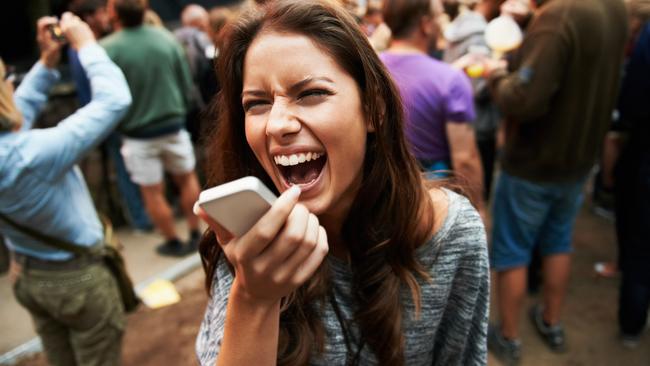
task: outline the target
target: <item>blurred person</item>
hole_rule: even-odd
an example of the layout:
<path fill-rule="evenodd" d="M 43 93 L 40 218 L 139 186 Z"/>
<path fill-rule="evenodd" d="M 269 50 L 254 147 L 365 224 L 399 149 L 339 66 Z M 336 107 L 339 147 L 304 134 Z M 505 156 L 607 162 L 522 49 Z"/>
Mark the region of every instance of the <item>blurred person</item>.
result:
<path fill-rule="evenodd" d="M 198 197 L 199 189 L 197 177 L 194 171 L 195 163 L 193 148 L 188 132 L 184 128 L 191 87 L 191 77 L 183 49 L 169 32 L 163 28 L 150 26 L 142 24 L 147 4 L 146 0 L 108 0 L 108 10 L 117 31 L 100 42 L 111 58 L 124 72 L 133 97 L 133 105 L 118 127 L 124 137 L 121 151 L 132 180 L 139 185 L 145 205 L 150 217 L 165 238 L 165 242 L 156 248 L 159 253 L 164 255 L 183 256 L 195 250 L 200 236 L 197 217 L 192 212 L 193 205 Z M 190 233 L 188 242 L 184 246 L 176 232 L 172 211 L 164 195 L 164 171 L 170 173 L 180 192 L 180 205 L 187 220 Z"/>
<path fill-rule="evenodd" d="M 112 27 L 109 15 L 106 8 L 106 0 L 73 0 L 69 6 L 70 11 L 79 17 L 88 24 L 90 28 L 93 32 L 96 39 L 100 39 L 112 32 Z"/>
<path fill-rule="evenodd" d="M 574 222 L 583 201 L 583 185 L 599 151 L 602 139 L 608 128 L 617 90 L 627 28 L 625 9 L 622 1 L 600 0 L 550 0 L 540 3 L 508 73 L 502 69 L 492 70 L 490 79 L 493 99 L 505 117 L 505 143 L 501 158 L 502 171 L 496 183 L 494 204 L 491 264 L 496 273 L 499 325 L 490 328 L 489 346 L 496 356 L 508 362 L 517 362 L 521 355 L 519 335 L 519 318 L 526 290 L 526 274 L 533 247 L 538 246 L 543 258 L 543 302 L 530 308 L 530 318 L 540 336 L 553 351 L 562 352 L 568 348 L 560 319 L 570 271 L 571 240 Z"/>
<path fill-rule="evenodd" d="M 389 28 L 383 20 L 382 7 L 382 2 L 376 1 L 368 4 L 366 12 L 361 22 L 362 29 L 367 36 L 374 49 L 378 52 L 382 52 L 389 46 L 391 37 L 391 32 Z"/>
<path fill-rule="evenodd" d="M 108 179 L 108 159 L 112 160 L 116 178 L 118 191 L 120 195 L 120 202 L 125 209 L 124 215 L 129 225 L 138 231 L 148 232 L 152 230 L 153 226 L 146 212 L 139 188 L 130 178 L 120 151 L 122 138 L 118 132 L 113 131 L 101 145 L 102 156 L 105 179 Z M 89 25 L 96 39 L 101 39 L 112 32 L 112 24 L 106 6 L 106 0 L 76 0 L 69 6 L 71 11 Z M 68 62 L 75 85 L 77 98 L 81 107 L 90 102 L 91 98 L 90 82 L 79 60 L 77 51 L 73 48 L 68 48 Z"/>
<path fill-rule="evenodd" d="M 623 345 L 629 347 L 636 347 L 647 323 L 650 298 L 650 224 L 650 149 L 647 144 L 650 139 L 650 109 L 647 104 L 650 99 L 650 1 L 636 1 L 633 6 L 644 7 L 645 12 L 639 17 L 630 17 L 631 25 L 638 29 L 632 29 L 634 36 L 634 44 L 632 52 L 626 65 L 618 103 L 621 126 L 625 136 L 623 148 L 615 168 L 616 216 L 616 229 L 619 252 L 618 264 L 622 274 L 618 313 L 619 328 Z M 644 19 L 645 23 L 636 22 L 639 18 Z"/>
<path fill-rule="evenodd" d="M 69 7 L 70 11 L 88 24 L 94 35 L 95 39 L 100 39 L 112 32 L 112 25 L 106 7 L 106 0 L 74 0 Z M 81 106 L 86 104 L 91 100 L 90 86 L 89 82 L 79 61 L 77 53 L 74 48 L 68 48 L 68 55 L 79 101 Z"/>
<path fill-rule="evenodd" d="M 181 23 L 183 27 L 192 27 L 197 29 L 205 33 L 209 32 L 208 31 L 209 25 L 209 15 L 205 8 L 197 4 L 188 4 L 183 10 L 181 14 Z"/>
<path fill-rule="evenodd" d="M 512 17 L 522 30 L 526 29 L 533 15 L 533 12 L 531 6 L 531 0 L 504 0 L 500 8 L 501 15 L 506 15 Z"/>
<path fill-rule="evenodd" d="M 218 6 L 210 9 L 209 14 L 208 12 L 209 26 L 207 32 L 214 46 L 218 49 L 223 42 L 223 31 L 226 24 L 235 19 L 239 11 L 239 7 L 235 6 L 226 7 Z"/>
<path fill-rule="evenodd" d="M 474 104 L 476 115 L 473 125 L 482 166 L 484 187 L 483 198 L 487 202 L 490 195 L 497 148 L 496 143 L 496 135 L 500 117 L 498 109 L 491 100 L 486 79 L 482 77 L 482 72 L 478 74 L 473 74 L 473 57 L 489 57 L 490 50 L 485 41 L 485 31 L 487 24 L 498 12 L 498 2 L 494 0 L 462 0 L 461 3 L 466 7 L 446 29 L 444 35 L 447 41 L 447 46 L 443 55 L 443 61 L 452 64 L 466 60 L 468 64 L 456 66 L 465 70 L 471 79 L 474 96 Z"/>
<path fill-rule="evenodd" d="M 103 246 L 102 227 L 85 182 L 76 164 L 115 127 L 130 105 L 131 97 L 123 74 L 98 45 L 89 26 L 70 13 L 64 13 L 60 22 L 62 32 L 70 46 L 78 51 L 80 60 L 90 80 L 92 95 L 91 101 L 54 127 L 43 129 L 31 129 L 34 119 L 47 101 L 48 93 L 59 78 L 57 68 L 62 44 L 51 37 L 48 26 L 57 22 L 57 18 L 45 17 L 38 20 L 37 30 L 41 56 L 14 93 L 12 85 L 4 82 L 0 85 L 0 211 L 0 229 L 12 251 L 11 278 L 16 299 L 30 313 L 49 363 L 55 366 L 86 365 L 120 365 L 122 335 L 125 325 L 124 311 L 117 284 L 113 276 L 100 259 L 55 249 L 10 224 L 12 222 L 83 247 Z M 5 76 L 4 66 L 0 62 L 0 76 Z"/>
<path fill-rule="evenodd" d="M 268 6 L 241 18 L 233 27 L 217 67 L 224 85 L 219 100 L 219 128 L 210 138 L 211 185 L 253 174 L 280 196 L 272 207 L 244 236 L 233 237 L 201 212 L 211 228 L 200 245 L 210 299 L 197 340 L 197 352 L 201 365 L 459 365 L 487 363 L 486 330 L 489 281 L 485 235 L 480 217 L 467 199 L 443 188 L 427 188 L 403 136 L 403 115 L 397 91 L 381 62 L 350 14 L 330 1 L 272 1 Z M 282 163 L 290 157 L 299 161 L 296 165 Z"/>
<path fill-rule="evenodd" d="M 192 138 L 193 143 L 198 143 L 201 129 L 200 124 L 200 115 L 209 100 L 201 92 L 201 83 L 209 77 L 209 75 L 214 74 L 212 61 L 212 57 L 208 54 L 212 48 L 212 43 L 206 31 L 208 28 L 208 12 L 202 7 L 195 4 L 190 4 L 184 8 L 181 14 L 182 26 L 172 32 L 183 48 L 187 59 L 192 79 L 193 85 L 191 90 L 190 101 L 186 118 L 186 127 Z"/>
<path fill-rule="evenodd" d="M 382 8 L 381 4 L 376 5 L 374 4 L 369 4 L 366 8 L 366 10 L 362 18 L 361 26 L 362 30 L 367 36 L 371 36 L 377 28 L 383 23 Z"/>
<path fill-rule="evenodd" d="M 155 27 L 164 28 L 164 24 L 162 20 L 158 14 L 154 11 L 151 9 L 147 8 L 144 13 L 142 24 Z"/>
<path fill-rule="evenodd" d="M 452 170 L 454 175 L 462 180 L 466 180 L 470 199 L 483 216 L 484 212 L 483 195 L 483 175 L 474 132 L 471 124 L 475 117 L 472 87 L 466 75 L 446 64 L 430 57 L 427 53 L 438 36 L 436 17 L 432 0 L 403 1 L 385 0 L 383 9 L 384 19 L 393 32 L 390 48 L 379 56 L 393 77 L 400 91 L 404 104 L 406 117 L 405 134 L 414 155 L 418 160 L 422 168 L 430 178 L 440 178 L 445 176 L 445 171 Z"/>
<path fill-rule="evenodd" d="M 218 6 L 209 10 L 209 22 L 208 35 L 212 43 L 212 48 L 208 50 L 207 54 L 210 58 L 210 70 L 199 81 L 199 89 L 204 100 L 207 104 L 215 97 L 220 89 L 220 84 L 214 71 L 214 66 L 219 56 L 221 48 L 226 40 L 225 28 L 227 24 L 235 19 L 240 11 L 239 7 L 235 6 L 226 7 Z"/>
<path fill-rule="evenodd" d="M 612 125 L 611 130 L 606 134 L 603 145 L 603 151 L 599 170 L 594 180 L 593 196 L 594 212 L 607 218 L 615 217 L 616 208 L 615 167 L 625 143 L 626 133 L 626 128 L 620 120 L 620 113 L 616 111 L 617 118 Z M 626 6 L 628 11 L 629 25 L 628 41 L 626 47 L 626 58 L 630 57 L 637 43 L 637 39 L 644 24 L 650 20 L 650 0 L 626 0 Z M 594 270 L 597 275 L 608 278 L 616 277 L 620 274 L 618 261 L 594 262 Z"/>

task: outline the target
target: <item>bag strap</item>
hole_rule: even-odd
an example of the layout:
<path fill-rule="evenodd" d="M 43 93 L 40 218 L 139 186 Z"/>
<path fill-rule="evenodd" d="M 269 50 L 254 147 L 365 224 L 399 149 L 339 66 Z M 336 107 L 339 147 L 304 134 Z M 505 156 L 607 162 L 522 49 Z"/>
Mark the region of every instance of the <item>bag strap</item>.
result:
<path fill-rule="evenodd" d="M 86 255 L 91 253 L 91 249 L 88 247 L 83 247 L 42 233 L 14 221 L 2 213 L 0 213 L 0 218 L 2 219 L 16 229 L 31 237 L 39 240 L 43 244 L 47 246 L 80 255 Z"/>

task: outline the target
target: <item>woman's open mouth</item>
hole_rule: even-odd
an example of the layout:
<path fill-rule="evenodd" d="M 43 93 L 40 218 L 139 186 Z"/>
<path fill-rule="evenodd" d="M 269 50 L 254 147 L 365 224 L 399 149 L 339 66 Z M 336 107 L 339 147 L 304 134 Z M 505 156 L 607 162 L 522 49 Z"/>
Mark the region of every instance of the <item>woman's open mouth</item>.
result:
<path fill-rule="evenodd" d="M 327 157 L 324 153 L 312 152 L 287 155 L 278 155 L 274 156 L 275 163 L 287 186 L 295 185 L 308 186 L 316 181 L 320 175 L 327 160 Z"/>

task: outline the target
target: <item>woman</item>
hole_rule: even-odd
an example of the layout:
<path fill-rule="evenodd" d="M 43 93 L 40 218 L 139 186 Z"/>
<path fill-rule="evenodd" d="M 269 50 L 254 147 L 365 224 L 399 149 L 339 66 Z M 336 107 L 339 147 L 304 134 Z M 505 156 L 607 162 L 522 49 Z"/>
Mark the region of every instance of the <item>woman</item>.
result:
<path fill-rule="evenodd" d="M 273 1 L 247 15 L 231 26 L 228 40 L 217 67 L 223 86 L 219 99 L 219 130 L 212 135 L 209 184 L 218 184 L 248 175 L 256 176 L 281 195 L 269 211 L 242 237 L 233 237 L 201 212 L 217 236 L 207 233 L 200 247 L 211 297 L 197 341 L 197 353 L 202 365 L 318 365 L 379 364 L 384 365 L 485 364 L 488 297 L 488 275 L 485 232 L 478 214 L 466 199 L 441 188 L 428 191 L 404 140 L 402 110 L 396 89 L 372 48 L 350 15 L 329 1 Z"/>
<path fill-rule="evenodd" d="M 121 344 L 125 323 L 125 316 L 117 284 L 106 265 L 89 256 L 80 256 L 57 248 L 35 237 L 33 231 L 83 247 L 102 246 L 104 238 L 103 230 L 84 179 L 76 164 L 114 128 L 130 106 L 131 96 L 123 74 L 97 43 L 88 25 L 70 13 L 64 13 L 59 24 L 67 42 L 78 52 L 80 61 L 89 78 L 92 91 L 92 101 L 54 127 L 45 129 L 31 129 L 34 120 L 45 104 L 49 92 L 60 77 L 57 70 L 62 44 L 53 38 L 48 28 L 58 23 L 56 18 L 45 17 L 38 20 L 37 31 L 41 56 L 14 93 L 13 86 L 6 83 L 0 84 L 0 228 L 12 253 L 13 290 L 17 300 L 30 313 L 50 365 L 120 365 Z M 4 68 L 0 67 L 0 76 L 4 76 Z"/>

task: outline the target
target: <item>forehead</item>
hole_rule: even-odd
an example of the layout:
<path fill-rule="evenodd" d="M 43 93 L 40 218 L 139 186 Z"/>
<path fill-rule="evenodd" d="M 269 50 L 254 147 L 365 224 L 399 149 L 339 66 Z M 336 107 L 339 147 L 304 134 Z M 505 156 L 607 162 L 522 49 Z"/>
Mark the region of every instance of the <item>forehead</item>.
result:
<path fill-rule="evenodd" d="M 294 33 L 284 33 L 273 31 L 265 31 L 258 35 L 251 44 L 245 56 L 244 63 L 244 84 L 254 78 L 265 77 L 281 74 L 285 76 L 300 79 L 315 73 L 328 75 L 332 77 L 339 73 L 348 74 L 330 54 L 325 47 L 319 45 L 312 39 L 305 35 Z"/>

